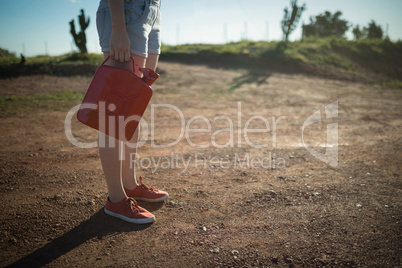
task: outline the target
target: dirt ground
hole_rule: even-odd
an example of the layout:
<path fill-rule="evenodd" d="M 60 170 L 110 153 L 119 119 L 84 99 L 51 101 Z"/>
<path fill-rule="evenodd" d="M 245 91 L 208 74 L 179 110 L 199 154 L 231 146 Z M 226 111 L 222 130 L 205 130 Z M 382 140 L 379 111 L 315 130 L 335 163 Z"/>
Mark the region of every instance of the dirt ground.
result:
<path fill-rule="evenodd" d="M 299 75 L 210 68 L 206 66 L 160 62 L 161 78 L 155 84 L 152 102 L 155 120 L 151 120 L 151 105 L 144 116 L 150 132 L 142 138 L 145 143 L 139 150 L 137 175 L 143 175 L 145 184 L 169 191 L 169 200 L 154 204 L 138 202 L 156 216 L 157 221 L 147 225 L 130 224 L 104 214 L 103 209 L 107 196 L 106 188 L 97 148 L 85 149 L 74 146 L 67 139 L 64 130 L 64 121 L 69 108 L 61 111 L 42 110 L 0 118 L 0 170 L 1 212 L 0 231 L 1 247 L 0 266 L 29 267 L 45 266 L 52 267 L 322 267 L 402 267 L 401 207 L 402 191 L 401 171 L 402 161 L 402 92 L 372 84 L 326 79 Z M 91 77 L 71 77 L 30 76 L 0 80 L 1 95 L 22 95 L 72 90 L 85 92 Z M 338 163 L 335 168 L 314 157 L 305 147 L 322 154 L 334 147 L 326 142 L 327 126 L 338 123 Z M 74 136 L 81 142 L 97 141 L 97 133 L 73 119 L 72 127 Z M 264 117 L 269 123 L 269 132 L 248 133 L 248 141 L 244 136 L 246 123 L 252 116 L 260 116 L 249 122 L 248 129 L 266 128 Z M 304 145 L 302 141 L 302 126 L 315 111 L 321 111 L 322 120 L 304 128 Z M 338 116 L 325 120 L 325 106 L 338 101 Z M 182 120 L 173 108 L 154 104 L 172 104 L 182 112 L 187 130 L 181 140 Z M 207 128 L 207 120 L 212 128 L 203 133 L 189 132 L 188 129 Z M 177 144 L 167 148 L 159 148 L 177 140 Z M 151 126 L 155 128 L 153 143 L 151 137 Z M 205 147 L 201 148 L 191 146 L 191 142 Z M 269 145 L 263 149 L 254 145 Z"/>

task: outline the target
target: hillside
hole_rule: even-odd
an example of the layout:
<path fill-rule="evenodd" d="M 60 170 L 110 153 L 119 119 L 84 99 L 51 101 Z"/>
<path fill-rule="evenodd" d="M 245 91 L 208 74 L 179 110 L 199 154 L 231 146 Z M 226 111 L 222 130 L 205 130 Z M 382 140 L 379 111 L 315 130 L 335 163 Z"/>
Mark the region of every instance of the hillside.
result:
<path fill-rule="evenodd" d="M 198 45 L 164 46 L 164 52 L 161 56 L 161 60 L 204 63 L 234 68 L 256 68 L 282 72 L 301 73 L 352 80 L 385 81 L 402 81 L 402 42 L 391 42 L 387 40 L 369 40 L 351 41 L 343 39 L 327 38 L 329 39 L 308 39 L 301 42 L 290 42 L 286 45 L 280 42 L 252 42 L 246 41 L 221 45 Z"/>
<path fill-rule="evenodd" d="M 206 64 L 212 67 L 221 67 L 229 69 L 247 69 L 286 73 L 301 73 L 318 76 L 353 81 L 367 81 L 384 83 L 393 87 L 402 87 L 402 41 L 392 42 L 388 40 L 368 40 L 352 41 L 344 39 L 328 38 L 326 39 L 308 39 L 296 42 L 290 42 L 286 45 L 280 42 L 261 42 L 246 41 L 217 45 L 197 44 L 173 46 L 163 45 L 161 59 L 162 61 L 177 62 L 192 64 Z M 92 75 L 97 66 L 102 60 L 102 56 L 98 54 L 81 55 L 77 54 L 68 54 L 54 57 L 40 56 L 26 59 L 26 63 L 22 68 L 18 64 L 20 59 L 3 50 L 0 56 L 0 77 L 37 74 L 45 74 L 66 76 L 75 75 Z"/>

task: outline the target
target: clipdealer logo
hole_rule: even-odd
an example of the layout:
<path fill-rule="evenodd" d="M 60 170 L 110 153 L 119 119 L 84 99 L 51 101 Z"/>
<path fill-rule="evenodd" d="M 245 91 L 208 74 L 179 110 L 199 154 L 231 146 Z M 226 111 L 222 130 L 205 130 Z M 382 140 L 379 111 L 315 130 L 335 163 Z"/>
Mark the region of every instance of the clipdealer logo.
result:
<path fill-rule="evenodd" d="M 338 100 L 325 106 L 325 116 L 322 120 L 320 110 L 315 111 L 312 115 L 307 118 L 302 127 L 302 143 L 305 149 L 313 156 L 317 159 L 333 167 L 337 167 L 338 163 L 338 122 L 328 123 L 326 127 L 326 149 L 325 153 L 321 153 L 306 145 L 304 135 L 304 130 L 309 126 L 316 123 L 319 123 L 324 120 L 330 120 L 338 117 Z"/>
<path fill-rule="evenodd" d="M 255 115 L 247 119 L 243 125 L 241 102 L 237 102 L 237 112 L 235 120 L 226 115 L 222 115 L 216 116 L 211 120 L 202 115 L 195 115 L 186 121 L 184 114 L 178 107 L 170 104 L 150 104 L 151 113 L 150 124 L 142 117 L 139 123 L 142 134 L 138 143 L 133 143 L 128 140 L 124 140 L 124 135 L 118 139 L 129 147 L 142 147 L 150 137 L 151 148 L 168 148 L 174 146 L 182 140 L 185 139 L 189 145 L 195 148 L 207 148 L 211 147 L 218 148 L 236 147 L 241 148 L 244 143 L 251 148 L 261 149 L 269 147 L 269 142 L 258 144 L 252 141 L 248 134 L 253 133 L 266 133 L 267 137 L 271 137 L 271 147 L 276 149 L 277 141 L 277 129 L 280 121 L 287 118 L 283 116 L 267 118 L 259 115 Z M 165 108 L 177 113 L 180 119 L 180 133 L 175 140 L 167 144 L 159 144 L 155 143 L 155 126 L 156 110 Z M 80 107 L 80 105 L 76 105 L 67 113 L 64 126 L 67 139 L 75 146 L 82 148 L 93 148 L 99 146 L 105 146 L 106 143 L 102 140 L 85 143 L 80 141 L 75 138 L 72 132 L 72 119 Z M 191 133 L 199 133 L 210 134 L 210 140 L 202 143 L 195 143 L 191 137 Z M 117 121 L 121 122 L 122 129 L 130 121 L 125 119 L 120 116 L 110 116 L 114 118 L 108 121 Z M 105 127 L 109 127 L 109 133 L 115 133 L 114 129 L 115 125 L 105 126 L 105 117 L 99 116 L 99 124 Z M 217 136 L 223 133 L 227 133 L 229 137 L 225 143 L 221 144 L 217 143 Z M 95 109 L 99 106 L 95 104 L 82 104 L 81 107 Z M 219 128 L 213 131 L 213 125 L 219 123 L 228 125 L 225 127 Z M 252 124 L 258 121 L 264 128 L 253 128 Z M 202 123 L 206 126 L 203 128 L 196 128 L 192 127 L 197 123 Z M 99 138 L 106 138 L 105 135 L 99 135 Z M 139 121 L 139 118 L 132 118 L 131 120 Z M 120 130 L 120 133 L 125 132 Z"/>
<path fill-rule="evenodd" d="M 247 119 L 243 126 L 241 102 L 237 102 L 237 112 L 235 120 L 225 115 L 216 116 L 211 120 L 204 116 L 200 115 L 193 116 L 186 122 L 183 112 L 176 106 L 169 104 L 150 104 L 151 113 L 150 124 L 142 117 L 139 123 L 141 130 L 141 136 L 136 143 L 131 142 L 123 139 L 119 144 L 120 156 L 124 158 L 124 148 L 123 144 L 131 148 L 139 148 L 145 144 L 149 137 L 151 148 L 166 148 L 173 147 L 182 140 L 185 139 L 190 146 L 194 148 L 210 148 L 208 147 L 221 148 L 236 147 L 241 148 L 243 144 L 249 147 L 259 149 L 276 148 L 277 144 L 277 131 L 280 121 L 287 119 L 284 115 L 277 117 L 273 116 L 269 119 L 260 115 L 256 115 Z M 317 159 L 333 167 L 338 166 L 338 122 L 333 122 L 326 124 L 326 152 L 322 153 L 310 147 L 306 143 L 304 132 L 307 127 L 313 124 L 320 123 L 325 120 L 332 120 L 338 118 L 338 100 L 325 106 L 324 119 L 321 118 L 321 111 L 317 110 L 304 121 L 301 131 L 301 138 L 303 147 L 313 156 Z M 180 118 L 180 134 L 174 141 L 167 144 L 155 144 L 155 126 L 156 110 L 166 108 L 176 113 Z M 81 148 L 89 148 L 102 147 L 106 146 L 105 140 L 107 136 L 100 132 L 99 141 L 85 142 L 81 142 L 75 138 L 72 132 L 72 119 L 80 107 L 80 105 L 75 105 L 67 114 L 65 120 L 65 134 L 69 141 L 74 145 Z M 158 160 L 151 158 L 149 159 L 143 159 L 140 166 L 157 166 L 161 163 L 168 167 L 179 166 L 177 163 L 189 163 L 183 159 L 168 162 L 162 158 Z M 256 163 L 262 163 L 260 167 L 266 168 L 267 159 L 275 159 L 275 155 L 268 151 L 270 157 L 262 160 L 258 157 L 251 158 L 249 153 L 244 156 L 248 163 L 248 167 L 256 167 Z M 253 143 L 249 136 L 249 133 L 264 133 L 271 138 L 271 147 L 268 142 L 261 144 Z M 210 140 L 200 144 L 195 143 L 191 138 L 191 133 L 199 133 L 210 134 Z M 215 138 L 223 133 L 227 133 L 229 137 L 226 143 L 218 144 Z M 212 125 L 222 121 L 226 123 L 228 127 L 220 128 L 212 132 Z M 251 128 L 252 121 L 258 121 L 264 125 L 264 128 Z M 201 128 L 192 128 L 194 122 L 201 122 L 207 127 Z M 218 159 L 219 166 L 226 167 L 227 158 Z M 204 159 L 204 163 L 209 162 L 204 167 L 208 166 L 213 167 L 217 165 L 213 163 L 216 159 L 212 158 L 213 161 L 208 161 Z M 85 108 L 96 109 L 97 104 L 83 104 Z M 281 168 L 285 168 L 285 160 L 281 157 L 276 157 L 281 163 Z M 196 155 L 192 158 L 195 159 L 194 166 L 199 159 Z M 118 117 L 121 122 L 126 122 L 128 121 Z M 236 155 L 233 159 L 239 159 L 240 155 Z M 137 158 L 135 165 L 139 163 Z M 139 118 L 132 119 L 138 121 Z M 272 168 L 271 162 L 269 167 Z"/>

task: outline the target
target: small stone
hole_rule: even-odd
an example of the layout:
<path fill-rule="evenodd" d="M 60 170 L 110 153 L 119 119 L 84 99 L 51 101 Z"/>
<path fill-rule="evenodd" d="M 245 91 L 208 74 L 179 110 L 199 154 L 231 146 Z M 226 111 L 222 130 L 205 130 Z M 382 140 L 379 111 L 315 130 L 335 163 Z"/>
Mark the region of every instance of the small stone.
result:
<path fill-rule="evenodd" d="M 279 262 L 279 258 L 275 257 L 271 258 L 271 261 L 275 264 L 277 264 Z"/>
<path fill-rule="evenodd" d="M 390 207 L 388 205 L 384 205 L 385 209 L 386 208 Z"/>
<path fill-rule="evenodd" d="M 216 254 L 220 252 L 220 250 L 218 246 L 217 248 L 212 249 L 209 251 Z"/>
<path fill-rule="evenodd" d="M 58 200 L 62 198 L 62 197 L 59 193 L 58 195 L 54 195 L 52 199 L 54 200 Z"/>
<path fill-rule="evenodd" d="M 361 208 L 363 206 L 360 204 L 356 204 L 356 207 Z"/>
<path fill-rule="evenodd" d="M 207 231 L 207 228 L 204 226 L 200 228 L 204 231 Z"/>
<path fill-rule="evenodd" d="M 269 190 L 269 193 L 271 197 L 273 197 L 277 196 L 277 193 L 275 191 L 271 190 Z"/>
<path fill-rule="evenodd" d="M 239 251 L 235 250 L 232 250 L 231 252 L 233 255 L 238 254 L 239 254 Z"/>
<path fill-rule="evenodd" d="M 176 206 L 179 204 L 173 201 L 169 201 L 168 204 L 172 206 Z"/>
<path fill-rule="evenodd" d="M 286 261 L 284 262 L 288 263 L 292 263 L 293 260 L 291 258 L 287 257 L 283 259 Z"/>
<path fill-rule="evenodd" d="M 88 201 L 88 205 L 92 205 L 91 206 L 95 205 L 95 202 L 93 200 L 89 200 L 91 201 Z"/>

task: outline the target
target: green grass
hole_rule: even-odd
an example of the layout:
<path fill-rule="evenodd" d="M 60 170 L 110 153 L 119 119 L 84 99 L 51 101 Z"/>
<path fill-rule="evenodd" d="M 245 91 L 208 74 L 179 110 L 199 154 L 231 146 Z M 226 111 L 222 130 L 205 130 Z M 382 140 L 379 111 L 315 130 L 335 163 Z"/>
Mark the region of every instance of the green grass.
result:
<path fill-rule="evenodd" d="M 242 41 L 238 42 L 233 42 L 225 44 L 200 44 L 182 45 L 176 46 L 162 45 L 162 54 L 190 54 L 219 55 L 228 55 L 241 54 L 257 56 L 258 57 L 261 52 L 267 49 L 275 49 L 278 43 L 279 42 L 274 41 L 270 42 L 266 42 L 260 41 L 261 42 L 247 41 Z"/>
<path fill-rule="evenodd" d="M 99 65 L 103 60 L 103 55 L 101 54 L 89 53 L 85 54 L 75 53 L 68 53 L 63 55 L 57 56 L 53 56 L 41 55 L 33 57 L 26 57 L 26 61 L 25 64 L 28 65 L 49 64 L 56 65 L 64 65 L 75 64 L 73 65 L 82 64 L 94 64 Z M 15 55 L 5 50 L 0 48 L 0 65 L 7 65 L 19 63 L 21 59 Z"/>
<path fill-rule="evenodd" d="M 389 81 L 385 81 L 383 84 L 383 85 L 391 88 L 402 89 L 402 81 L 395 80 L 391 80 Z"/>
<path fill-rule="evenodd" d="M 366 40 L 353 41 L 340 38 L 309 38 L 303 41 L 290 42 L 286 44 L 276 41 L 267 42 L 261 41 L 256 42 L 250 41 L 233 42 L 226 44 L 198 44 L 171 46 L 163 44 L 162 49 L 161 60 L 175 61 L 189 63 L 221 64 L 226 68 L 253 68 L 302 72 L 306 70 L 313 72 L 318 68 L 325 71 L 350 74 L 365 80 L 394 81 L 400 81 L 402 65 L 402 41 L 392 42 L 388 40 Z M 26 69 L 23 75 L 41 73 L 53 75 L 91 75 L 103 59 L 102 54 L 85 54 L 72 53 L 54 57 L 46 56 L 39 56 L 26 59 Z M 16 63 L 20 60 L 6 50 L 0 50 L 0 67 Z M 80 70 L 76 67 L 85 65 L 92 67 Z"/>
<path fill-rule="evenodd" d="M 85 54 L 74 53 L 58 56 L 44 56 L 44 55 L 26 58 L 26 60 L 23 66 L 19 66 L 20 59 L 13 56 L 5 54 L 3 58 L 0 54 L 0 78 L 5 78 L 14 77 L 22 75 L 39 75 L 44 74 L 58 76 L 91 76 L 95 73 L 96 69 L 103 61 L 103 55 L 99 54 L 90 54 L 92 53 Z"/>
<path fill-rule="evenodd" d="M 65 54 L 60 56 L 47 56 L 43 55 L 29 58 L 27 58 L 26 64 L 30 65 L 31 64 L 47 64 L 62 65 L 73 64 L 77 65 L 80 64 L 94 64 L 98 65 L 102 63 L 103 59 L 103 55 L 101 54 L 87 53 L 88 54 L 70 53 L 69 54 Z"/>
<path fill-rule="evenodd" d="M 18 63 L 19 61 L 19 59 L 14 55 L 16 54 L 11 53 L 8 51 L 4 49 L 0 48 L 0 65 L 4 65 Z"/>
<path fill-rule="evenodd" d="M 241 56 L 240 60 L 237 64 L 247 66 L 247 60 L 260 67 L 266 67 L 285 66 L 294 67 L 303 64 L 318 66 L 329 70 L 352 74 L 362 78 L 367 78 L 368 73 L 373 73 L 378 76 L 383 76 L 383 80 L 392 79 L 399 79 L 398 74 L 394 71 L 402 68 L 402 41 L 392 42 L 388 40 L 364 40 L 354 41 L 338 38 L 324 38 L 320 39 L 310 38 L 303 41 L 290 42 L 286 45 L 280 42 L 258 42 L 246 41 L 217 45 L 207 45 L 203 44 L 172 46 L 163 45 L 161 59 L 165 58 L 171 60 L 178 58 L 192 57 L 198 61 L 204 57 L 208 60 L 215 59 L 222 62 L 226 60 L 229 64 L 234 62 L 227 59 Z M 241 67 L 234 64 L 233 67 Z"/>
<path fill-rule="evenodd" d="M 54 93 L 38 94 L 26 96 L 0 96 L 0 116 L 19 115 L 29 113 L 34 113 L 49 110 L 53 111 L 58 110 L 64 110 L 70 108 L 75 105 L 80 103 L 84 96 L 83 94 L 75 91 L 67 90 Z"/>

